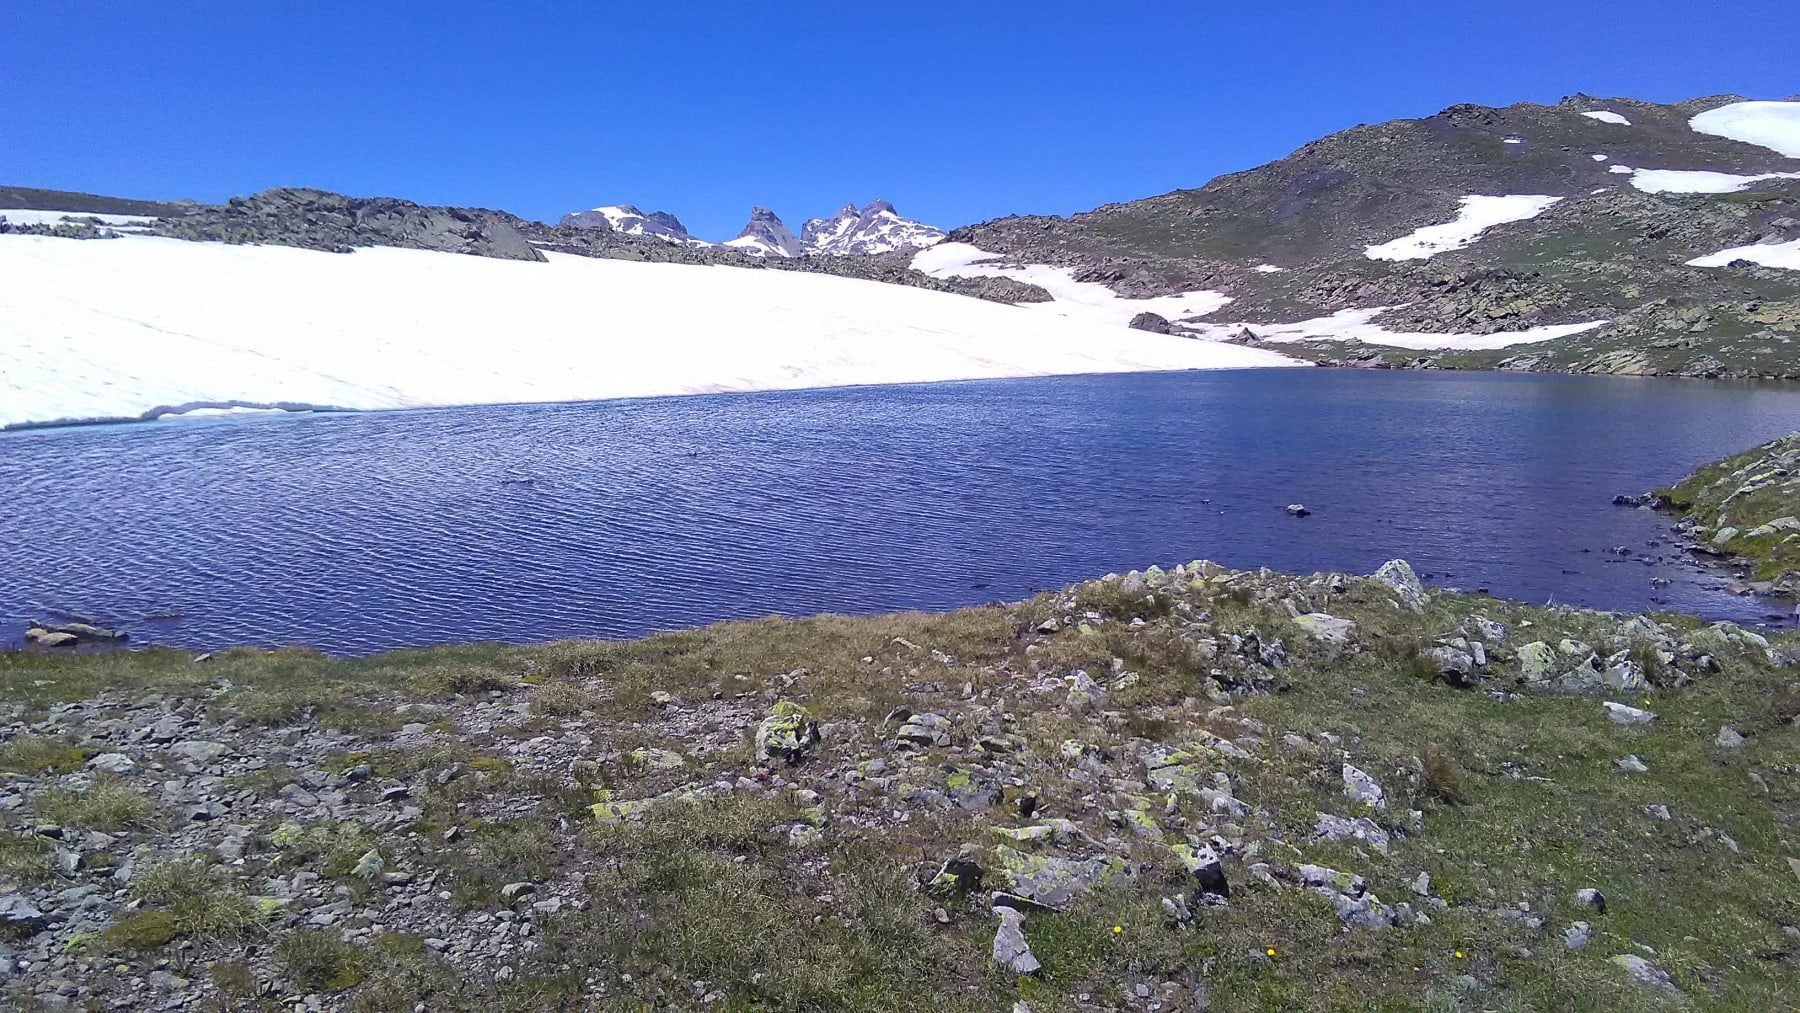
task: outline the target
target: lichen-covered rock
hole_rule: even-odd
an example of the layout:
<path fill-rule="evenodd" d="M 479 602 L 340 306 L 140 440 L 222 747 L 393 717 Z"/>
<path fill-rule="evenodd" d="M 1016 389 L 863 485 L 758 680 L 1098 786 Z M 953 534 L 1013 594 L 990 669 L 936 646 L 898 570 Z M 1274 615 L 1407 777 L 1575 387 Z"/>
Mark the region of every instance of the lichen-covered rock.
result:
<path fill-rule="evenodd" d="M 1322 613 L 1305 613 L 1294 618 L 1293 622 L 1298 626 L 1313 640 L 1330 645 L 1341 646 L 1349 643 L 1357 628 L 1355 621 Z"/>
<path fill-rule="evenodd" d="M 1611 962 L 1622 969 L 1634 983 L 1678 994 L 1678 990 L 1667 971 L 1637 955 L 1631 954 L 1622 954 L 1611 957 Z"/>
<path fill-rule="evenodd" d="M 758 762 L 766 765 L 780 762 L 792 766 L 800 764 L 821 739 L 818 726 L 804 707 L 790 701 L 779 701 L 774 707 L 772 713 L 759 724 L 755 737 L 755 749 Z"/>
<path fill-rule="evenodd" d="M 1107 855 L 1078 859 L 1028 854 L 1001 844 L 993 849 L 991 866 L 997 879 L 1006 885 L 1008 892 L 1049 909 L 1063 909 L 1078 896 L 1117 877 L 1128 874 L 1125 862 L 1117 856 Z"/>
<path fill-rule="evenodd" d="M 1358 768 L 1348 763 L 1343 763 L 1342 770 L 1345 794 L 1355 801 L 1376 808 L 1384 808 L 1386 803 L 1385 792 L 1374 778 Z"/>
<path fill-rule="evenodd" d="M 1065 703 L 1070 710 L 1078 713 L 1097 710 L 1104 704 L 1104 692 L 1096 682 L 1083 670 L 1077 670 L 1065 678 L 1070 683 Z"/>
<path fill-rule="evenodd" d="M 1403 606 L 1413 611 L 1422 611 L 1426 604 L 1426 593 L 1424 587 L 1407 561 L 1403 559 L 1394 559 L 1385 563 L 1372 575 L 1371 579 L 1390 589 Z"/>
<path fill-rule="evenodd" d="M 1521 646 L 1518 651 L 1521 679 L 1530 688 L 1546 688 L 1554 677 L 1556 669 L 1556 653 L 1546 642 L 1536 641 Z"/>
<path fill-rule="evenodd" d="M 945 747 L 951 744 L 951 723 L 942 715 L 931 713 L 921 713 L 908 716 L 896 735 L 896 742 L 904 745 L 922 747 Z"/>
<path fill-rule="evenodd" d="M 1202 893 L 1228 899 L 1230 888 L 1225 876 L 1222 861 L 1217 852 L 1209 845 L 1170 844 L 1170 849 L 1182 866 L 1194 879 Z"/>
<path fill-rule="evenodd" d="M 1373 821 L 1365 817 L 1347 818 L 1324 813 L 1316 813 L 1315 835 L 1321 839 L 1338 841 L 1351 840 L 1366 844 L 1384 856 L 1389 853 L 1391 838 L 1388 832 Z"/>

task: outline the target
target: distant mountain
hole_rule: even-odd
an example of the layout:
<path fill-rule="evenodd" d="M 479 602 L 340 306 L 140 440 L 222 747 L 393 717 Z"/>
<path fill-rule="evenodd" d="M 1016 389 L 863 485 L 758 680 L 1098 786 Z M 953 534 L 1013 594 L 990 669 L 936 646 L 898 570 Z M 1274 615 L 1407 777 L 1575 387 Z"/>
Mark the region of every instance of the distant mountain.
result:
<path fill-rule="evenodd" d="M 662 211 L 645 213 L 632 205 L 600 206 L 587 211 L 564 215 L 559 225 L 608 230 L 624 235 L 652 237 L 683 245 L 700 246 L 712 245 L 690 235 L 684 225 L 672 214 Z"/>
<path fill-rule="evenodd" d="M 863 255 L 885 253 L 900 249 L 929 247 L 942 240 L 946 233 L 941 229 L 899 216 L 892 205 L 884 200 L 875 200 L 860 210 L 848 203 L 830 218 L 815 218 L 805 222 L 800 236 L 802 248 L 813 255 Z"/>
<path fill-rule="evenodd" d="M 805 251 L 800 240 L 773 211 L 760 206 L 752 207 L 750 219 L 738 236 L 722 245 L 760 256 L 798 257 Z"/>
<path fill-rule="evenodd" d="M 798 236 L 772 211 L 761 206 L 752 208 L 750 220 L 737 237 L 717 245 L 693 237 L 675 216 L 666 212 L 644 212 L 632 205 L 604 206 L 564 215 L 558 226 L 593 229 L 625 236 L 648 237 L 686 246 L 722 246 L 757 257 L 844 256 L 872 255 L 930 246 L 944 239 L 944 230 L 900 216 L 891 203 L 877 199 L 861 209 L 849 203 L 831 217 L 808 219 Z"/>

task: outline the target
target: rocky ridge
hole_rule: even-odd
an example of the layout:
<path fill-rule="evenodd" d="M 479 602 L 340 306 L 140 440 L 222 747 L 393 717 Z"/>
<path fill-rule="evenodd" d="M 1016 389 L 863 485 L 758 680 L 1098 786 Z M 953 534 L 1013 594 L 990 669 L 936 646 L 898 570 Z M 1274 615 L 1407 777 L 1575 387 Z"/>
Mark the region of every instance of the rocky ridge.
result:
<path fill-rule="evenodd" d="M 1601 1008 L 1774 1008 L 1800 947 L 1791 772 L 1800 761 L 1790 639 L 1775 643 L 1732 625 L 1544 608 L 1426 589 L 1400 560 L 1367 577 L 1235 571 L 1202 561 L 1102 578 L 1019 604 L 955 614 L 732 624 L 633 643 L 437 649 L 338 662 L 307 652 L 0 653 L 0 978 L 20 1001 L 44 1008 L 431 1008 L 551 1005 L 991 1010 L 1324 1008 L 1341 989 L 1375 989 L 1406 1005 L 1503 1006 L 1520 997 Z"/>

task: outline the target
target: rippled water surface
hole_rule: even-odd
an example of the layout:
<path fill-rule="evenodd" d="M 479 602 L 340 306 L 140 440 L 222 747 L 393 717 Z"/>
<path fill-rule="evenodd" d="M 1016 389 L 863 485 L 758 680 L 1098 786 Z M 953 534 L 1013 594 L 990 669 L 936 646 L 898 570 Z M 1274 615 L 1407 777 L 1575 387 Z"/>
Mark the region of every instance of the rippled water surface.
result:
<path fill-rule="evenodd" d="M 1672 481 L 1697 464 L 1800 426 L 1800 389 L 1708 382 L 1520 375 L 1280 370 L 1037 379 L 648 400 L 76 428 L 0 434 L 0 642 L 16 643 L 27 618 L 65 610 L 127 625 L 136 640 L 191 646 L 305 644 L 345 653 L 449 641 L 611 637 L 771 613 L 944 609 L 1009 598 L 1115 570 L 1206 557 L 1241 567 L 1368 572 L 1393 555 L 1407 557 L 1434 582 L 1526 599 L 1621 609 L 1671 608 L 1751 622 L 1770 610 L 1684 562 L 1655 515 L 1611 506 L 1612 495 Z M 1284 515 L 1290 501 L 1316 511 L 1302 520 Z M 1621 544 L 1640 554 L 1626 560 L 1603 551 Z"/>

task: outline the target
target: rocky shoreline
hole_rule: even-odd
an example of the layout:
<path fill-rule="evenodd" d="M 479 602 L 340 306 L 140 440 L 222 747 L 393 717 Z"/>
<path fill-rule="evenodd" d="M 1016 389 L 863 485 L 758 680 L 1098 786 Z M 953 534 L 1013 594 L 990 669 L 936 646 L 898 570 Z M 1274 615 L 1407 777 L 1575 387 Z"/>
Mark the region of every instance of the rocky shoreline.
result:
<path fill-rule="evenodd" d="M 747 1008 L 1154 1010 L 1332 1007 L 1367 988 L 1411 1005 L 1773 1008 L 1800 958 L 1800 883 L 1790 831 L 1800 810 L 1795 637 L 1767 639 L 1730 624 L 1554 609 L 1427 589 L 1397 560 L 1370 577 L 1234 571 L 1205 562 L 1107 577 L 1019 603 L 951 613 L 728 624 L 633 642 L 449 647 L 345 660 L 299 651 L 0 652 L 0 986 L 29 1009 Z"/>
<path fill-rule="evenodd" d="M 1747 579 L 1747 587 L 1754 593 L 1793 600 L 1800 591 L 1800 470 L 1800 433 L 1794 433 L 1725 459 L 1702 466 L 1681 481 L 1640 498 L 1641 503 L 1678 517 L 1674 528 L 1695 554 L 1722 560 Z"/>

